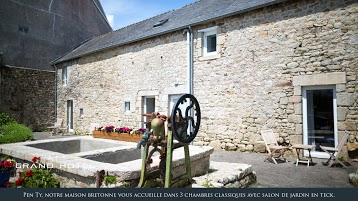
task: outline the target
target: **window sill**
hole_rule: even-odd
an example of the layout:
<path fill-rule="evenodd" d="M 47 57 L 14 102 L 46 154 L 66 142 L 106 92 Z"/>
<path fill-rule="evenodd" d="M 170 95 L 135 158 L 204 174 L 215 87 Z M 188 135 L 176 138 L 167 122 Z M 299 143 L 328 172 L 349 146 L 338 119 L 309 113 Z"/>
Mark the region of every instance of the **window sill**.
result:
<path fill-rule="evenodd" d="M 218 52 L 217 54 L 208 55 L 204 55 L 201 57 L 199 57 L 199 61 L 201 61 L 212 60 L 221 58 L 221 56 Z"/>

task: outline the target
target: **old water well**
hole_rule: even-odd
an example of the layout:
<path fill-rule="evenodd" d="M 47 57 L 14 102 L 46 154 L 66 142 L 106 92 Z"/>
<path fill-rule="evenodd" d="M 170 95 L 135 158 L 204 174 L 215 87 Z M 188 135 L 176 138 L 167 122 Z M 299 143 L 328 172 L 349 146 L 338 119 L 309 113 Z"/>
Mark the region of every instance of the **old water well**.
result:
<path fill-rule="evenodd" d="M 23 163 L 29 163 L 33 157 L 40 157 L 42 163 L 57 170 L 56 174 L 70 178 L 76 178 L 76 180 L 89 184 L 94 184 L 97 171 L 105 170 L 110 175 L 116 176 L 119 181 L 124 180 L 136 180 L 140 178 L 141 164 L 141 153 L 139 149 L 136 149 L 136 143 L 94 138 L 87 136 L 81 136 L 79 137 L 72 137 L 25 142 L 0 145 L 0 154 L 8 155 Z M 209 168 L 210 155 L 213 151 L 213 148 L 209 147 L 190 146 L 190 157 L 193 176 L 205 174 Z M 184 150 L 175 150 L 173 154 L 173 175 L 180 175 L 185 171 L 184 160 Z M 157 170 L 159 163 L 159 156 L 153 156 L 153 162 L 150 167 L 153 170 Z"/>

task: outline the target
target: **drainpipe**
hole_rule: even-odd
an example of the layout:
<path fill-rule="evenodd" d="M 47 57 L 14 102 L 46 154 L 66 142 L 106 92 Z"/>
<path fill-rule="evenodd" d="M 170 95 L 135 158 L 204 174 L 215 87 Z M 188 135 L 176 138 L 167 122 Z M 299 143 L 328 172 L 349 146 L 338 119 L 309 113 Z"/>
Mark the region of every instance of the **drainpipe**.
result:
<path fill-rule="evenodd" d="M 191 27 L 190 26 L 184 30 L 184 34 L 185 32 L 187 35 L 187 72 L 187 84 L 188 82 L 187 89 L 189 94 L 193 94 L 193 35 Z"/>
<path fill-rule="evenodd" d="M 58 74 L 58 66 L 57 68 L 56 64 L 54 64 L 55 70 L 55 101 L 54 99 L 55 107 L 54 105 L 55 109 L 54 107 L 55 111 L 55 118 L 54 122 L 55 121 L 54 123 L 56 123 L 57 119 L 57 90 Z"/>
<path fill-rule="evenodd" d="M 185 32 L 187 35 L 187 73 L 187 77 L 188 81 L 187 82 L 187 89 L 189 94 L 193 95 L 193 33 L 191 28 L 190 26 L 184 30 L 184 34 Z M 192 110 L 190 110 L 190 116 L 192 116 Z M 192 126 L 190 126 L 190 132 L 192 132 Z M 191 124 L 191 122 L 188 123 Z M 193 142 L 190 143 L 193 144 Z"/>

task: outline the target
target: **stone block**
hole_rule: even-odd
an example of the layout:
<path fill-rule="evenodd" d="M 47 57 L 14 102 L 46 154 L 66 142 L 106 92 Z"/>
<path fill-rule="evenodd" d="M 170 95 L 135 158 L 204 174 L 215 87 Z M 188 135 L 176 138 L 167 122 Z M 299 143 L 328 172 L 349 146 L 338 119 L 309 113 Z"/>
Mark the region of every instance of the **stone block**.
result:
<path fill-rule="evenodd" d="M 288 115 L 288 122 L 293 123 L 299 124 L 302 123 L 302 115 Z"/>
<path fill-rule="evenodd" d="M 232 143 L 232 140 L 230 139 L 224 139 L 224 142 L 227 143 Z"/>
<path fill-rule="evenodd" d="M 254 143 L 254 152 L 256 152 L 265 153 L 266 151 L 266 147 L 264 141 L 258 141 Z"/>
<path fill-rule="evenodd" d="M 336 92 L 344 92 L 346 89 L 346 85 L 344 84 L 337 84 L 336 87 Z"/>
<path fill-rule="evenodd" d="M 338 107 L 337 110 L 337 120 L 340 121 L 345 121 L 346 119 L 347 113 L 349 109 L 346 107 Z"/>
<path fill-rule="evenodd" d="M 301 124 L 296 124 L 295 127 L 295 134 L 300 135 L 302 135 L 303 131 L 303 125 Z"/>
<path fill-rule="evenodd" d="M 301 86 L 295 86 L 294 89 L 294 95 L 297 96 L 301 96 L 302 94 L 302 90 Z"/>
<path fill-rule="evenodd" d="M 193 142 L 193 145 L 196 146 L 203 146 L 203 142 L 201 141 L 196 141 L 198 142 Z"/>
<path fill-rule="evenodd" d="M 241 140 L 239 139 L 233 139 L 233 141 L 231 141 L 235 144 L 237 144 L 241 143 Z"/>
<path fill-rule="evenodd" d="M 280 98 L 280 104 L 283 105 L 287 105 L 288 103 L 288 98 L 287 97 L 284 97 Z"/>
<path fill-rule="evenodd" d="M 347 130 L 352 131 L 356 131 L 357 129 L 357 123 L 352 121 L 346 121 L 345 124 Z"/>
<path fill-rule="evenodd" d="M 303 143 L 303 139 L 302 135 L 290 135 L 290 138 L 289 136 L 291 144 L 302 144 Z"/>
<path fill-rule="evenodd" d="M 292 103 L 300 103 L 302 99 L 302 96 L 292 96 L 290 97 L 289 98 L 289 102 Z"/>
<path fill-rule="evenodd" d="M 221 150 L 221 144 L 219 140 L 215 140 L 217 141 L 211 141 L 209 144 L 209 146 L 214 148 L 214 150 Z"/>
<path fill-rule="evenodd" d="M 246 147 L 245 144 L 238 144 L 237 146 L 237 150 L 240 151 L 245 151 Z"/>
<path fill-rule="evenodd" d="M 302 104 L 300 103 L 295 103 L 294 106 L 294 113 L 297 115 L 302 115 Z"/>
<path fill-rule="evenodd" d="M 326 73 L 310 75 L 304 75 L 294 76 L 293 79 L 293 83 L 292 81 L 293 86 L 300 86 L 319 85 L 324 85 L 337 84 L 341 84 L 346 83 L 346 76 L 345 72 L 335 72 L 333 73 Z"/>
<path fill-rule="evenodd" d="M 342 131 L 346 130 L 346 126 L 344 122 L 338 122 L 337 124 L 338 130 Z"/>
<path fill-rule="evenodd" d="M 339 65 L 329 65 L 326 67 L 330 70 L 340 70 L 342 67 Z"/>
<path fill-rule="evenodd" d="M 225 36 L 226 35 L 219 35 L 217 40 L 217 44 L 223 45 L 224 44 L 226 39 Z"/>
<path fill-rule="evenodd" d="M 255 123 L 261 125 L 263 125 L 266 121 L 267 119 L 264 117 L 257 117 L 259 118 L 255 119 Z"/>
<path fill-rule="evenodd" d="M 358 187 L 358 174 L 356 173 L 352 173 L 350 174 L 349 175 L 349 181 L 356 187 Z"/>
<path fill-rule="evenodd" d="M 254 150 L 254 146 L 250 144 L 246 146 L 245 150 L 249 151 L 253 151 Z"/>
<path fill-rule="evenodd" d="M 340 106 L 353 106 L 353 105 L 357 98 L 357 95 L 352 93 L 337 93 L 337 105 Z"/>
<path fill-rule="evenodd" d="M 292 62 L 287 64 L 287 68 L 292 69 L 297 67 L 300 65 L 296 62 Z"/>
<path fill-rule="evenodd" d="M 327 60 L 323 60 L 321 63 L 322 67 L 323 66 L 331 65 L 332 64 L 332 60 L 330 59 L 325 59 Z"/>
<path fill-rule="evenodd" d="M 226 143 L 225 150 L 230 151 L 236 151 L 237 149 L 237 147 L 232 143 Z"/>

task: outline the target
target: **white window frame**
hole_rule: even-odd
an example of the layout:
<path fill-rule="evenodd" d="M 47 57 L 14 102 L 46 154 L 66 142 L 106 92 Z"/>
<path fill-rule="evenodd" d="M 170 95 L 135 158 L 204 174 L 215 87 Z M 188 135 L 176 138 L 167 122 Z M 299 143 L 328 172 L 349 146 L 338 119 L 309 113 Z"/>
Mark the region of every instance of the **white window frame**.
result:
<path fill-rule="evenodd" d="M 213 26 L 215 27 L 205 28 L 207 29 L 198 30 L 198 33 L 201 34 L 202 34 L 202 38 L 203 42 L 202 41 L 203 47 L 202 45 L 203 56 L 209 56 L 216 55 L 218 52 L 218 26 Z M 207 52 L 207 36 L 209 36 L 210 35 L 216 35 L 216 51 L 212 52 Z"/>
<path fill-rule="evenodd" d="M 63 86 L 67 86 L 68 84 L 68 77 L 69 79 L 68 75 L 68 71 L 67 67 L 64 67 L 62 70 L 62 78 Z"/>
<path fill-rule="evenodd" d="M 81 107 L 79 109 L 79 118 L 83 118 L 84 116 L 84 109 L 85 108 Z"/>
<path fill-rule="evenodd" d="M 131 113 L 131 102 L 129 101 L 125 101 L 124 104 L 124 111 L 125 115 L 130 115 Z M 126 103 L 129 103 L 129 110 L 126 110 Z"/>

